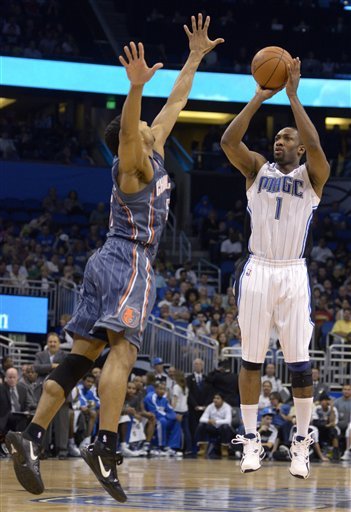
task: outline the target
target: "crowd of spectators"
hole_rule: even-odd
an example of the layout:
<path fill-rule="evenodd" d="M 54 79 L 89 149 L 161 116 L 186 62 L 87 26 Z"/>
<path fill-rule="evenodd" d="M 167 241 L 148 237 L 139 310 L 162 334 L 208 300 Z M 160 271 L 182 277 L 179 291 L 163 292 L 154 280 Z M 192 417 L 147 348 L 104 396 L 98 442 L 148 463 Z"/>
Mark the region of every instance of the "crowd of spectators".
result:
<path fill-rule="evenodd" d="M 107 232 L 108 208 L 103 202 L 94 206 L 82 204 L 76 191 L 70 191 L 65 198 L 58 197 L 55 187 L 51 188 L 36 213 L 0 211 L 0 282 L 3 291 L 7 289 L 20 294 L 27 293 L 30 286 L 45 295 L 54 283 L 64 282 L 80 286 L 86 262 L 92 252 L 102 246 Z M 232 211 L 225 212 L 215 208 L 210 198 L 205 195 L 194 209 L 194 224 L 204 249 L 208 250 L 209 258 L 222 269 L 222 282 L 218 284 L 205 272 L 198 276 L 193 262 L 187 261 L 181 266 L 174 266 L 164 252 L 160 251 L 154 266 L 156 278 L 157 297 L 152 313 L 156 318 L 183 328 L 189 338 L 204 336 L 216 339 L 219 344 L 219 351 L 226 346 L 240 345 L 240 331 L 237 318 L 237 308 L 232 289 L 235 268 L 246 247 L 244 239 L 244 204 L 238 199 Z M 313 220 L 314 245 L 312 249 L 309 266 L 315 311 L 315 346 L 325 350 L 329 341 L 328 333 L 332 332 L 338 339 L 351 341 L 351 260 L 350 256 L 351 230 L 350 216 L 335 203 L 331 208 L 322 210 Z M 280 346 L 272 341 L 273 347 Z"/>
<path fill-rule="evenodd" d="M 192 143 L 191 155 L 194 163 L 194 170 L 213 171 L 222 174 L 232 174 L 237 172 L 225 157 L 220 146 L 220 141 L 226 126 L 220 126 L 212 125 L 201 140 L 194 140 Z M 320 136 L 323 148 L 330 163 L 332 176 L 351 177 L 351 125 L 346 129 L 342 130 L 340 125 L 334 125 L 332 129 L 320 130 Z M 264 130 L 256 132 L 247 133 L 244 138 L 245 143 L 251 150 L 261 154 L 270 160 L 273 152 L 272 141 L 269 140 Z"/>
<path fill-rule="evenodd" d="M 10 110 L 0 119 L 0 158 L 7 160 L 31 160 L 57 162 L 65 165 L 88 166 L 96 165 L 90 154 L 93 146 L 92 141 L 86 139 L 86 134 L 81 133 L 69 121 L 67 117 L 55 115 L 53 106 L 51 114 L 43 111 L 23 117 Z"/>
<path fill-rule="evenodd" d="M 131 373 L 119 426 L 119 447 L 125 457 L 174 457 L 241 458 L 241 452 L 230 443 L 235 435 L 242 436 L 244 432 L 239 405 L 238 376 L 232 372 L 229 360 L 221 361 L 216 369 L 205 375 L 203 360 L 193 359 L 193 372 L 187 375 L 177 368 L 165 366 L 162 358 L 154 358 L 150 372 L 146 374 Z M 60 346 L 60 339 L 54 331 L 47 336 L 45 349 L 36 355 L 34 364 L 15 368 L 10 358 L 3 358 L 0 376 L 0 457 L 6 457 L 8 453 L 3 443 L 4 437 L 9 429 L 22 430 L 33 416 L 42 391 L 43 379 L 67 356 Z M 80 456 L 79 448 L 91 444 L 98 430 L 99 416 L 99 381 L 101 369 L 98 365 L 90 373 L 86 374 L 67 398 L 55 417 L 47 432 L 41 458 L 54 457 L 61 459 Z M 351 436 L 351 386 L 348 382 L 343 385 L 341 396 L 335 399 L 330 396 L 328 387 L 320 381 L 319 369 L 315 367 L 313 372 L 314 405 L 309 428 L 314 441 L 310 454 L 322 462 L 351 460 L 350 440 Z M 268 460 L 288 460 L 288 453 L 295 427 L 296 417 L 290 393 L 275 375 L 275 365 L 269 362 L 262 377 L 262 390 L 259 402 L 258 427 Z"/>
<path fill-rule="evenodd" d="M 210 4 L 203 6 L 202 13 L 211 15 L 211 33 L 225 38 L 226 44 L 208 54 L 203 61 L 202 69 L 214 71 L 244 73 L 250 73 L 250 64 L 253 56 L 261 47 L 274 45 L 283 47 L 294 55 L 299 55 L 302 61 L 302 70 L 303 76 L 331 77 L 337 75 L 345 76 L 351 74 L 351 57 L 347 43 L 347 35 L 350 30 L 351 17 L 340 0 L 322 1 L 314 0 L 300 1 L 298 8 L 295 1 L 286 0 L 278 3 L 274 0 L 262 2 L 258 0 L 235 0 L 218 2 L 215 14 Z M 152 53 L 154 59 L 166 62 L 167 66 L 182 63 L 186 49 L 185 44 L 180 41 L 179 35 L 183 24 L 188 22 L 189 13 L 196 12 L 197 7 L 191 3 L 178 3 L 176 10 L 172 4 L 158 1 L 151 6 L 147 4 L 137 11 L 137 17 L 131 8 L 128 12 L 128 28 L 131 35 L 136 36 L 152 46 L 147 51 Z M 320 45 L 321 36 L 328 39 L 328 45 Z"/>
<path fill-rule="evenodd" d="M 309 262 L 316 329 L 316 345 L 325 350 L 327 332 L 332 331 L 350 342 L 351 334 L 350 310 L 351 306 L 351 221 L 350 212 L 341 210 L 338 203 L 334 203 L 332 207 L 323 209 L 313 218 L 312 229 L 314 241 Z M 202 196 L 194 208 L 193 219 L 194 234 L 198 234 L 203 248 L 208 250 L 211 261 L 220 266 L 222 273 L 222 292 L 233 283 L 233 271 L 242 254 L 243 250 L 246 246 L 244 228 L 244 207 L 240 199 L 236 202 L 232 211 L 224 211 L 216 207 L 208 196 Z M 202 311 L 206 311 L 206 307 L 202 306 Z M 209 306 L 207 314 L 212 311 Z M 228 293 L 230 298 L 230 287 Z M 188 303 L 185 298 L 184 303 Z"/>
<path fill-rule="evenodd" d="M 154 374 L 140 379 L 137 374 L 129 390 L 120 428 L 121 447 L 126 456 L 143 456 L 153 451 L 154 456 L 193 456 L 199 453 L 210 457 L 235 456 L 228 443 L 230 437 L 241 432 L 237 378 L 221 355 L 222 347 L 240 346 L 240 330 L 237 317 L 237 308 L 231 284 L 234 266 L 244 247 L 243 236 L 244 205 L 238 200 L 232 212 L 224 212 L 221 231 L 210 197 L 205 197 L 197 206 L 195 216 L 199 233 L 207 236 L 203 240 L 217 263 L 230 262 L 228 286 L 219 290 L 206 273 L 198 275 L 191 261 L 175 268 L 161 250 L 155 263 L 157 298 L 152 314 L 160 321 L 182 327 L 189 340 L 206 336 L 218 341 L 219 367 L 203 377 L 203 363 L 194 361 L 194 373 L 186 377 L 179 369 L 171 368 L 165 373 L 162 360 L 154 361 Z M 27 222 L 17 222 L 2 211 L 0 236 L 1 242 L 0 280 L 2 293 L 26 293 L 30 287 L 37 287 L 44 296 L 51 284 L 62 280 L 73 285 L 80 285 L 85 264 L 89 255 L 103 243 L 107 228 L 108 210 L 103 202 L 89 208 L 81 202 L 76 191 L 70 191 L 66 198 L 58 196 L 56 189 L 51 188 L 41 204 L 41 211 L 28 216 Z M 329 209 L 323 209 L 314 221 L 315 244 L 312 250 L 310 265 L 313 295 L 316 305 L 316 341 L 324 349 L 326 341 L 324 326 L 345 343 L 351 343 L 351 289 L 350 218 L 335 204 Z M 45 457 L 53 453 L 62 458 L 79 455 L 78 445 L 90 442 L 97 428 L 99 406 L 97 385 L 99 372 L 98 368 L 83 379 L 63 406 L 49 431 Z M 6 416 L 7 425 L 21 427 L 33 413 L 41 392 L 42 381 L 71 345 L 73 340 L 63 330 L 70 315 L 63 315 L 55 332 L 49 333 L 44 350 L 37 354 L 35 364 L 27 368 L 14 368 L 10 361 L 5 361 L 2 374 L 3 386 L 16 387 L 19 378 L 31 388 L 29 395 L 20 385 L 14 398 L 4 392 L 12 414 Z M 269 457 L 284 458 L 291 439 L 294 422 L 290 393 L 275 376 L 275 369 L 268 365 L 262 384 L 260 429 Z M 314 372 L 316 406 L 311 427 L 315 436 L 318 428 L 320 443 L 314 443 L 317 458 L 325 460 L 330 446 L 330 457 L 339 460 L 341 446 L 347 457 L 348 423 L 347 406 L 337 415 L 328 388 L 319 382 L 317 368 Z M 343 400 L 349 403 L 348 388 L 346 384 L 343 389 Z M 279 347 L 279 340 L 272 338 L 272 349 Z M 213 227 L 202 228 L 207 218 Z M 164 434 L 154 439 L 154 431 Z M 326 416 L 332 413 L 330 421 Z"/>
<path fill-rule="evenodd" d="M 223 72 L 250 73 L 250 62 L 256 51 L 265 46 L 282 46 L 302 59 L 304 76 L 332 77 L 337 76 L 345 77 L 351 75 L 351 58 L 347 43 L 350 30 L 351 17 L 340 0 L 300 0 L 298 8 L 295 1 L 285 0 L 278 10 L 276 0 L 271 0 L 263 3 L 258 0 L 223 0 L 217 4 L 215 14 L 209 3 L 204 2 L 202 13 L 212 15 L 211 30 L 218 36 L 224 37 L 227 42 L 219 51 L 215 50 L 206 56 L 201 65 L 202 69 Z M 91 44 L 86 48 L 84 31 L 90 33 L 90 25 L 69 23 L 69 3 L 54 0 L 1 1 L 0 38 L 0 53 L 18 57 L 85 60 L 86 58 L 103 60 L 110 59 L 110 55 L 104 56 Z M 132 1 L 127 4 L 115 1 L 115 11 L 125 15 L 125 33 L 129 33 L 131 39 L 141 40 L 145 43 L 150 60 L 160 60 L 168 66 L 179 67 L 183 61 L 186 50 L 186 41 L 181 39 L 182 25 L 188 22 L 190 14 L 196 13 L 198 9 L 196 2 L 178 2 L 176 10 L 172 3 L 159 1 L 138 5 Z M 320 37 L 328 38 L 328 45 L 320 45 Z M 99 31 L 99 23 L 96 18 L 94 33 Z M 121 41 L 122 46 L 128 41 Z"/>
<path fill-rule="evenodd" d="M 67 22 L 62 12 L 62 2 L 55 0 L 23 0 L 9 1 L 5 0 L 0 3 L 1 12 L 0 25 L 0 54 L 16 57 L 58 59 L 65 60 L 73 58 L 78 59 L 80 52 L 74 36 L 67 28 Z"/>

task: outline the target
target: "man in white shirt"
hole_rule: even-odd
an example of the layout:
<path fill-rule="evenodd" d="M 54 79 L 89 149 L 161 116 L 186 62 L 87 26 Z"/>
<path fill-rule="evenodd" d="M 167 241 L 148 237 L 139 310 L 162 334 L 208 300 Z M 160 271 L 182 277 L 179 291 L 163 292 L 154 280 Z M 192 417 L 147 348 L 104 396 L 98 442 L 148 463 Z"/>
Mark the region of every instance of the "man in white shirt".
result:
<path fill-rule="evenodd" d="M 213 403 L 207 406 L 200 419 L 196 434 L 196 438 L 198 439 L 198 456 L 202 457 L 206 454 L 208 446 L 208 442 L 211 441 L 216 445 L 220 444 L 222 457 L 228 456 L 228 447 L 232 438 L 234 433 L 231 426 L 232 420 L 232 410 L 229 404 L 224 401 L 222 396 L 218 393 L 216 393 L 213 398 Z"/>
<path fill-rule="evenodd" d="M 279 392 L 281 396 L 283 402 L 287 401 L 290 397 L 290 393 L 288 389 L 282 385 L 282 383 L 280 379 L 275 376 L 275 365 L 272 363 L 267 363 L 265 371 L 265 375 L 261 377 L 261 382 L 263 383 L 265 381 L 270 381 L 272 385 L 272 391 L 275 392 Z"/>
<path fill-rule="evenodd" d="M 242 255 L 242 244 L 239 238 L 238 232 L 231 228 L 229 230 L 229 236 L 221 244 L 220 253 L 221 251 L 221 256 L 222 260 L 235 260 Z"/>

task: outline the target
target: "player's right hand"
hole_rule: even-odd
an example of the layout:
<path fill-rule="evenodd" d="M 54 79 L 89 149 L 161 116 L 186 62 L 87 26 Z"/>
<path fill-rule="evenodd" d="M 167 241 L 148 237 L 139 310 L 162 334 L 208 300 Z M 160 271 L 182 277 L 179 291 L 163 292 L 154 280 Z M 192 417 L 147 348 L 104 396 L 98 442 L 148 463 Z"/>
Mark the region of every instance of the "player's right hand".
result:
<path fill-rule="evenodd" d="M 157 63 L 151 68 L 148 67 L 146 62 L 144 58 L 144 49 L 143 44 L 139 42 L 137 47 L 134 42 L 130 42 L 129 47 L 128 45 L 124 46 L 125 57 L 121 55 L 119 56 L 119 60 L 126 70 L 129 79 L 132 85 L 142 85 L 148 82 L 153 76 L 157 70 L 163 67 L 162 63 Z"/>
<path fill-rule="evenodd" d="M 259 84 L 257 84 L 256 91 L 256 96 L 259 96 L 262 102 L 268 99 L 269 99 L 279 92 L 285 88 L 285 85 L 277 89 L 266 89 L 262 88 Z"/>

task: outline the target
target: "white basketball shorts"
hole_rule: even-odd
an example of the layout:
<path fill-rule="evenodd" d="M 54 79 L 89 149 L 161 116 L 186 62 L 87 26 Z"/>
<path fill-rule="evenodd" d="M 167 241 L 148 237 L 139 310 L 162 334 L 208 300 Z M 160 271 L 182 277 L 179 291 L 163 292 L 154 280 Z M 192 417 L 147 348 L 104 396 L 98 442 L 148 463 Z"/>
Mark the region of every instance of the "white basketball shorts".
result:
<path fill-rule="evenodd" d="M 242 339 L 242 358 L 248 362 L 263 363 L 268 349 L 271 330 L 275 327 L 279 336 L 279 341 L 287 363 L 309 361 L 309 347 L 314 325 L 311 319 L 311 292 L 305 259 L 287 260 L 268 260 L 250 255 L 244 266 L 238 269 L 234 290 L 239 311 L 238 317 Z"/>

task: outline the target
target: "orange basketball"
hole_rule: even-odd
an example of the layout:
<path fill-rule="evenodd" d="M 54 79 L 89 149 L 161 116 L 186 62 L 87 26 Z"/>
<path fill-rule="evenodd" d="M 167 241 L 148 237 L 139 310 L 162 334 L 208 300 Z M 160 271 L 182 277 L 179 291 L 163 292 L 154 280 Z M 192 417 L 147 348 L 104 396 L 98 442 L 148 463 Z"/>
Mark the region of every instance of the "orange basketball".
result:
<path fill-rule="evenodd" d="M 256 53 L 251 63 L 251 72 L 256 81 L 262 88 L 269 89 L 276 89 L 286 84 L 288 77 L 288 65 L 292 63 L 292 57 L 287 51 L 282 48 L 275 46 L 270 46 L 262 49 Z"/>

